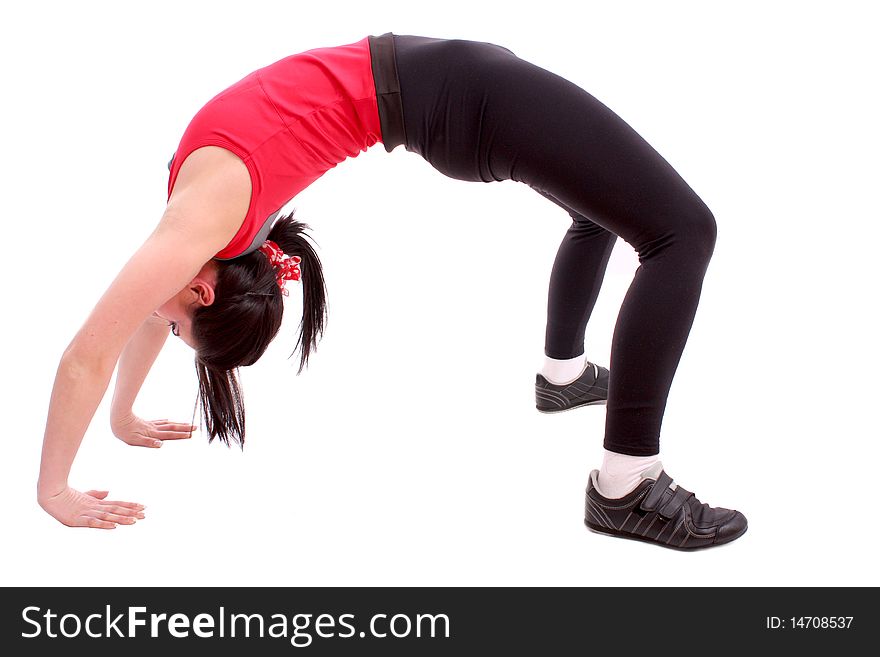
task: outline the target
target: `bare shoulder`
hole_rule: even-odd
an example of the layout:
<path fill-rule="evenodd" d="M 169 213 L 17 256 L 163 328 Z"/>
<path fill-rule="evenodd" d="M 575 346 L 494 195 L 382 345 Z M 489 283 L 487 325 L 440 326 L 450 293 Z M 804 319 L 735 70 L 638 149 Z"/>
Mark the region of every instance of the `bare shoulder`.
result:
<path fill-rule="evenodd" d="M 244 162 L 233 152 L 218 146 L 205 146 L 195 150 L 187 156 L 180 168 L 162 222 L 172 222 L 180 226 L 190 226 L 199 234 L 204 236 L 207 231 L 218 237 L 227 236 L 220 248 L 232 239 L 244 221 L 250 204 L 252 189 L 250 174 Z"/>
<path fill-rule="evenodd" d="M 125 264 L 100 299 L 66 350 L 77 362 L 96 363 L 112 371 L 124 346 L 140 325 L 161 305 L 184 287 L 216 253 L 229 243 L 243 223 L 250 202 L 251 186 L 249 173 L 245 164 L 231 152 L 218 147 L 203 147 L 189 155 L 179 171 L 172 197 L 157 227 Z"/>

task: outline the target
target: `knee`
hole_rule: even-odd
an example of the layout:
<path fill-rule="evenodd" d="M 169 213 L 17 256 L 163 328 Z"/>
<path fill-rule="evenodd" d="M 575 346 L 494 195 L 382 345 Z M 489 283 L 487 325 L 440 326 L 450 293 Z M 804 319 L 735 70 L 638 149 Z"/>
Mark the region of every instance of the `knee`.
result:
<path fill-rule="evenodd" d="M 674 259 L 679 265 L 692 264 L 702 267 L 707 265 L 713 253 L 717 237 L 717 226 L 713 213 L 700 199 L 686 208 L 678 207 L 661 226 L 653 231 L 649 238 L 636 246 L 641 262 L 656 260 Z"/>
<path fill-rule="evenodd" d="M 707 263 L 713 254 L 717 238 L 717 224 L 713 213 L 701 200 L 691 212 L 687 226 L 686 242 L 690 250 L 702 261 Z"/>

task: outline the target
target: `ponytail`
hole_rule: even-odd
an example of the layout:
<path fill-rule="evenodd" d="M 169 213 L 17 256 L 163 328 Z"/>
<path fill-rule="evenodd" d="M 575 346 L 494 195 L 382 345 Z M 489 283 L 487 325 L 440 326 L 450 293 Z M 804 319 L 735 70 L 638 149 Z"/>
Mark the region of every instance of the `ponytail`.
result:
<path fill-rule="evenodd" d="M 284 308 L 274 269 L 263 252 L 256 251 L 227 261 L 219 261 L 214 304 L 199 307 L 193 312 L 192 333 L 196 348 L 195 366 L 199 385 L 198 401 L 202 404 L 204 423 L 210 442 L 216 437 L 229 446 L 231 439 L 243 446 L 245 435 L 245 413 L 238 373 L 238 367 L 251 365 L 259 359 L 280 329 Z M 310 227 L 295 220 L 292 212 L 275 222 L 267 238 L 276 243 L 288 256 L 299 256 L 303 297 L 303 315 L 298 327 L 297 340 L 291 358 L 300 349 L 298 374 L 302 372 L 323 333 L 326 320 L 326 288 L 321 263 L 305 232 Z"/>
<path fill-rule="evenodd" d="M 304 231 L 310 229 L 308 225 L 294 220 L 292 213 L 277 220 L 268 235 L 268 239 L 275 242 L 288 256 L 300 256 L 301 281 L 303 297 L 303 313 L 298 329 L 297 341 L 291 356 L 300 348 L 300 361 L 298 373 L 306 366 L 311 352 L 316 349 L 318 340 L 323 334 L 327 316 L 326 303 L 326 287 L 321 263 Z"/>
<path fill-rule="evenodd" d="M 243 447 L 245 432 L 245 412 L 241 390 L 237 375 L 237 369 L 225 371 L 207 366 L 197 358 L 195 363 L 199 382 L 199 400 L 204 411 L 204 425 L 209 437 L 209 443 L 216 437 L 229 446 L 231 438 Z"/>

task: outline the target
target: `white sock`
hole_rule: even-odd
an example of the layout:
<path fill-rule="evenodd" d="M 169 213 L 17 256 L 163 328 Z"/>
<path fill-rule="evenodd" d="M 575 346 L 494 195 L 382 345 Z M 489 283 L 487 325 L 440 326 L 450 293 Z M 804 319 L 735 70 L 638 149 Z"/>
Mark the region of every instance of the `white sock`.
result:
<path fill-rule="evenodd" d="M 642 473 L 660 460 L 659 455 L 643 456 L 633 456 L 604 450 L 604 459 L 598 475 L 598 487 L 600 494 L 604 497 L 612 499 L 623 497 L 637 487 L 642 479 Z M 675 489 L 676 485 L 672 484 L 671 488 Z"/>
<path fill-rule="evenodd" d="M 565 385 L 574 381 L 583 373 L 587 362 L 585 353 L 581 355 L 570 359 L 555 359 L 545 356 L 545 361 L 541 373 L 549 382 L 558 385 Z"/>

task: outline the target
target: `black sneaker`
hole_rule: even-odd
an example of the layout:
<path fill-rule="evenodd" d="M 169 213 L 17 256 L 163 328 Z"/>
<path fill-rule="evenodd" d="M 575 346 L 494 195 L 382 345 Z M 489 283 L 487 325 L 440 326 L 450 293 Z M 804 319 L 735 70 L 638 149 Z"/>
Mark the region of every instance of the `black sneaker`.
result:
<path fill-rule="evenodd" d="M 547 413 L 563 411 L 586 405 L 605 404 L 607 400 L 609 375 L 609 369 L 587 362 L 584 371 L 575 381 L 567 384 L 559 385 L 551 383 L 541 373 L 537 374 L 535 387 L 536 393 L 536 407 L 539 411 Z"/>
<path fill-rule="evenodd" d="M 666 547 L 684 550 L 702 549 L 730 542 L 743 535 L 747 529 L 747 520 L 741 512 L 720 507 L 712 507 L 699 501 L 693 493 L 679 486 L 671 488 L 673 481 L 665 472 L 659 461 L 642 473 L 643 479 L 633 491 L 618 499 L 607 499 L 599 493 L 597 486 L 598 469 L 591 472 L 586 492 L 585 509 L 585 525 L 596 532 L 653 543 Z"/>

